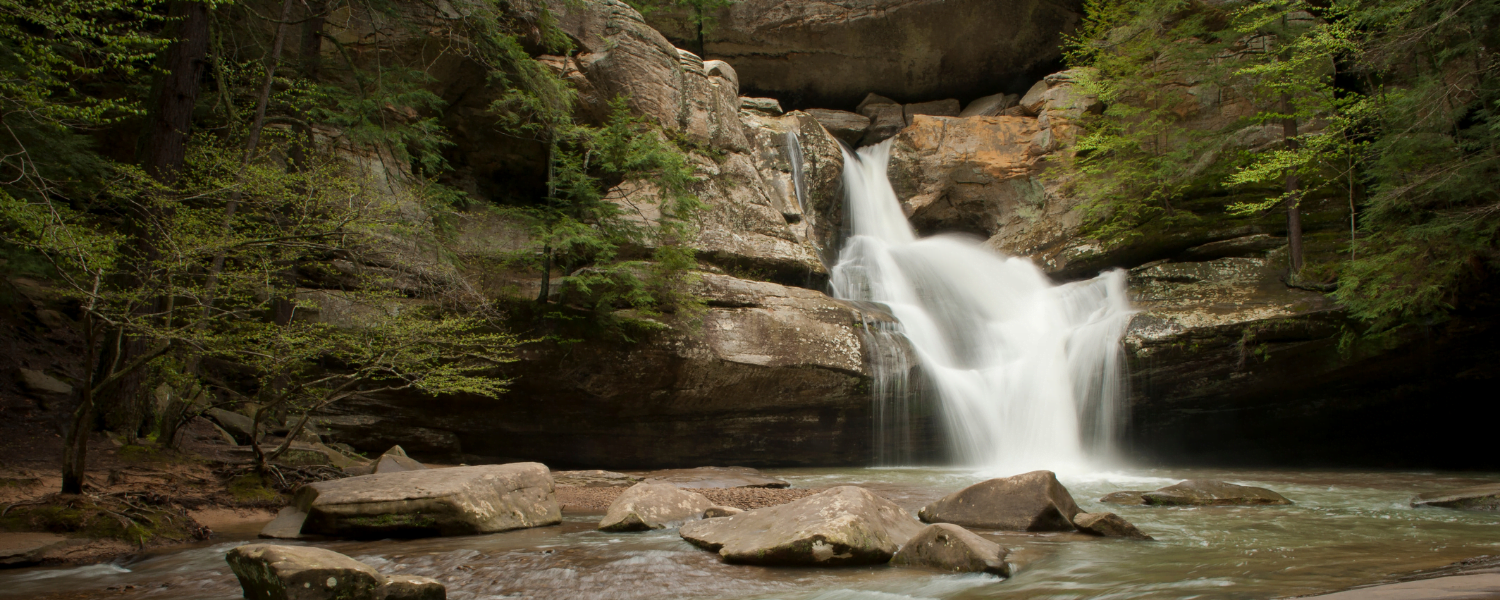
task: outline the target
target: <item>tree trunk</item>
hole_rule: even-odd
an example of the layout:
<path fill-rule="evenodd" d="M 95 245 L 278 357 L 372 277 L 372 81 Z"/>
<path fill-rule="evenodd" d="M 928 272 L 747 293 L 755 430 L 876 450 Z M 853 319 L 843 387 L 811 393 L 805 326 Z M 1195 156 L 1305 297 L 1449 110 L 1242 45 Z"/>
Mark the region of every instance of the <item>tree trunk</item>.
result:
<path fill-rule="evenodd" d="M 1285 189 L 1287 196 L 1287 217 L 1290 264 L 1289 280 L 1295 281 L 1303 265 L 1303 246 L 1300 210 L 1300 183 L 1298 175 L 1295 170 L 1288 170 L 1285 177 Z M 1284 145 L 1288 151 L 1294 151 L 1298 149 L 1297 137 L 1298 133 L 1298 124 L 1292 108 L 1291 94 L 1283 93 L 1281 99 L 1280 110 L 1284 116 L 1282 121 Z"/>
<path fill-rule="evenodd" d="M 550 271 L 552 264 L 552 251 L 549 245 L 544 245 L 543 254 L 542 276 L 540 282 L 540 291 L 537 300 L 538 304 L 546 304 L 550 295 Z"/>
<path fill-rule="evenodd" d="M 192 115 L 198 97 L 209 44 L 209 6 L 207 2 L 180 0 L 172 3 L 171 15 L 177 17 L 175 41 L 163 57 L 161 67 L 165 72 L 157 84 L 156 103 L 148 119 L 148 128 L 142 162 L 148 174 L 160 181 L 170 183 L 174 181 L 185 158 L 186 141 L 191 129 Z"/>
<path fill-rule="evenodd" d="M 91 314 L 86 313 L 84 317 L 84 339 L 86 346 L 86 364 L 88 368 L 82 382 L 75 388 L 79 399 L 71 427 L 67 432 L 65 440 L 61 492 L 65 494 L 82 494 L 85 477 L 88 439 L 93 429 L 94 413 L 94 405 L 93 390 L 98 359 L 98 326 Z"/>
<path fill-rule="evenodd" d="M 313 0 L 306 5 L 309 13 L 302 27 L 299 55 L 301 74 L 309 83 L 316 85 L 320 81 L 322 61 L 321 50 L 327 0 Z M 298 170 L 305 169 L 308 165 L 308 154 L 313 143 L 313 133 L 310 126 L 311 120 L 304 113 L 295 128 L 298 140 L 289 150 L 292 167 Z"/>

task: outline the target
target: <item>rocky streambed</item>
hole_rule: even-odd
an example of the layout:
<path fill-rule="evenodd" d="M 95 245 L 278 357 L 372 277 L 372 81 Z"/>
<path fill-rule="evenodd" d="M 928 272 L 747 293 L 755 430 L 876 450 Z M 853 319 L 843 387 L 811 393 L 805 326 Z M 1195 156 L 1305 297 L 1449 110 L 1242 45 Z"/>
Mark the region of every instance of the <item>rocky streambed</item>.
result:
<path fill-rule="evenodd" d="M 599 532 L 603 510 L 564 509 L 560 525 L 481 535 L 404 540 L 287 542 L 333 550 L 355 558 L 388 576 L 430 576 L 447 586 L 449 598 L 893 598 L 1121 597 L 1126 598 L 1271 598 L 1323 593 L 1390 579 L 1417 571 L 1437 571 L 1455 562 L 1500 553 L 1497 513 L 1411 506 L 1419 493 L 1496 483 L 1500 474 L 1164 470 L 1124 470 L 1059 476 L 1082 512 L 1115 512 L 1156 539 L 1152 542 L 1091 536 L 1075 532 L 995 532 L 974 528 L 977 535 L 1006 549 L 1012 576 L 960 574 L 879 565 L 821 569 L 731 564 L 684 541 L 676 529 L 635 532 Z M 0 571 L 0 597 L 227 599 L 241 598 L 241 590 L 223 557 L 234 547 L 252 541 L 255 530 L 247 529 L 193 548 L 145 556 L 106 566 Z M 857 485 L 894 504 L 912 516 L 942 497 L 996 475 L 959 469 L 779 469 L 765 473 L 790 483 L 792 488 L 744 490 L 765 495 Z M 1294 504 L 1253 506 L 1151 506 L 1099 502 L 1109 493 L 1160 489 L 1188 480 L 1208 479 L 1265 487 L 1282 494 Z"/>

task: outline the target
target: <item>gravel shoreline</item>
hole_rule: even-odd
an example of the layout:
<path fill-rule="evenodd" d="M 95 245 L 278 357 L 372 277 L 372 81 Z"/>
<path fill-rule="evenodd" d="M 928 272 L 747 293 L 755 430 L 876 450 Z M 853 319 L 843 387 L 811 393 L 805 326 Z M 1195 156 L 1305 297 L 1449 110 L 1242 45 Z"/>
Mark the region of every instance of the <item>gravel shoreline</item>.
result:
<path fill-rule="evenodd" d="M 789 503 L 821 492 L 825 489 L 723 488 L 704 488 L 687 490 L 702 494 L 718 505 L 750 510 Z M 582 512 L 604 512 L 628 488 L 622 487 L 587 487 L 560 485 L 555 487 L 557 499 L 563 510 Z"/>

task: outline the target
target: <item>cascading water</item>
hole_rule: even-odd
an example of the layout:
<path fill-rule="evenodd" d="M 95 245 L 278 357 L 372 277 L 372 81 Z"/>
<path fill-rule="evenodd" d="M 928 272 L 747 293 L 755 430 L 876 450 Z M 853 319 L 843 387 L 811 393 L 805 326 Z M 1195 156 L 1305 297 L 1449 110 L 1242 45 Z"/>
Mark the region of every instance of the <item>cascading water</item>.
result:
<path fill-rule="evenodd" d="M 845 148 L 846 211 L 851 233 L 832 272 L 832 292 L 842 299 L 880 303 L 895 317 L 940 405 L 953 453 L 966 464 L 1012 473 L 1035 469 L 1076 470 L 1112 451 L 1121 415 L 1123 368 L 1119 342 L 1131 314 L 1123 272 L 1111 271 L 1087 281 L 1056 285 L 1029 260 L 1001 255 L 964 236 L 937 236 L 919 239 L 905 217 L 886 174 L 891 145 L 890 141 L 852 153 Z M 877 419 L 909 415 L 907 375 L 910 366 L 903 352 L 879 349 L 874 363 Z M 890 434 L 907 428 L 903 423 L 877 422 L 877 447 L 897 441 Z M 900 448 L 878 448 L 877 453 L 886 463 L 911 454 Z"/>

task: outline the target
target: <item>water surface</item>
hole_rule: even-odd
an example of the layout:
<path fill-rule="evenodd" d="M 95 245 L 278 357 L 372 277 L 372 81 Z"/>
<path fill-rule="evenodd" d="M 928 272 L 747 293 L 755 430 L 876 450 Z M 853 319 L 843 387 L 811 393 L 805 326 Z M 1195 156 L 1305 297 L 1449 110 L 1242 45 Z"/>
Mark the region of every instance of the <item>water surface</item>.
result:
<path fill-rule="evenodd" d="M 1076 534 L 984 534 L 1009 549 L 1016 574 L 1007 580 L 981 575 L 952 575 L 883 566 L 839 569 L 773 568 L 721 564 L 715 555 L 689 546 L 672 531 L 626 534 L 594 531 L 599 515 L 567 514 L 561 526 L 482 536 L 405 541 L 323 542 L 315 544 L 357 557 L 385 572 L 432 576 L 447 584 L 451 600 L 506 598 L 561 599 L 691 598 L 776 600 L 1050 598 L 1275 598 L 1337 590 L 1483 555 L 1500 555 L 1500 514 L 1408 507 L 1414 493 L 1500 481 L 1500 474 L 1176 470 L 1120 471 L 1061 477 L 1085 511 L 1115 511 L 1158 539 L 1154 542 L 1102 539 Z M 228 549 L 251 540 L 251 530 L 227 533 L 236 539 L 145 556 L 115 565 L 0 571 L 0 598 L 29 598 L 55 591 L 79 598 L 138 598 L 228 600 L 242 597 L 223 557 Z M 914 513 L 923 504 L 994 474 L 958 469 L 893 468 L 770 470 L 800 488 L 856 483 L 881 493 Z M 1288 507 L 1159 508 L 1106 505 L 1095 500 L 1110 491 L 1154 489 L 1186 478 L 1215 478 L 1273 488 L 1298 503 Z"/>

